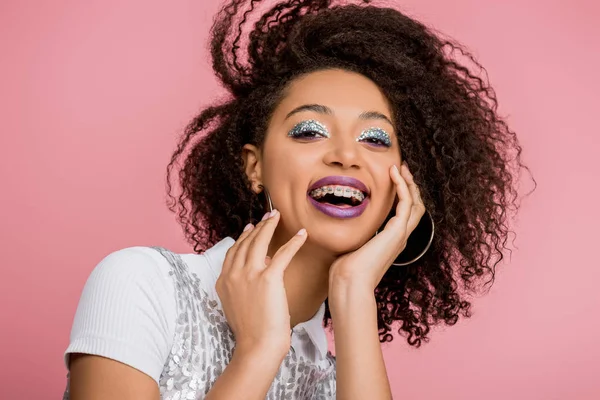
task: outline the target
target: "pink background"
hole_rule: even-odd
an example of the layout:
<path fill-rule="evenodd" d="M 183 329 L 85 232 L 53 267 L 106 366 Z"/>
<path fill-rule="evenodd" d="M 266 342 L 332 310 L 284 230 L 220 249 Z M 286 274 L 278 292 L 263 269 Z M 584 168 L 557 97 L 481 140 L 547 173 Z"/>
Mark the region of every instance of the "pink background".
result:
<path fill-rule="evenodd" d="M 181 252 L 190 252 L 175 221 L 164 205 L 164 170 L 179 134 L 187 121 L 219 91 L 209 65 L 206 49 L 209 26 L 219 3 L 214 1 L 12 1 L 0 4 L 1 91 L 0 180 L 3 185 L 0 210 L 2 254 L 0 285 L 0 398 L 60 399 L 66 380 L 61 356 L 67 345 L 72 320 L 83 284 L 96 263 L 110 252 L 126 246 L 159 244 Z M 516 226 L 518 251 L 501 268 L 491 293 L 475 301 L 474 318 L 432 333 L 432 341 L 417 351 L 400 339 L 385 347 L 385 356 L 395 396 L 401 399 L 600 399 L 600 352 L 598 232 L 599 113 L 600 29 L 597 1 L 482 1 L 402 0 L 402 9 L 467 44 L 487 68 L 500 100 L 500 111 L 519 134 L 525 149 L 524 158 L 539 183 L 537 191 L 525 200 Z"/>

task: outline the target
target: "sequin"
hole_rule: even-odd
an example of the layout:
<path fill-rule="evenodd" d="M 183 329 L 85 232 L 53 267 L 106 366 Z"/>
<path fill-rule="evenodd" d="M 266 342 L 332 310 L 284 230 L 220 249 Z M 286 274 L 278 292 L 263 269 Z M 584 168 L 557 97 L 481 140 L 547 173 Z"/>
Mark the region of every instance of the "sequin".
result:
<path fill-rule="evenodd" d="M 164 400 L 203 400 L 230 361 L 235 347 L 234 337 L 222 310 L 218 306 L 218 302 L 203 289 L 197 276 L 189 272 L 186 264 L 179 255 L 161 247 L 152 247 L 165 257 L 171 266 L 170 274 L 175 286 L 177 313 L 176 328 L 171 351 L 164 365 L 159 381 L 160 397 Z M 297 355 L 291 346 L 267 393 L 266 400 L 335 399 L 336 387 L 336 367 L 335 358 L 329 351 L 325 359 L 318 364 Z M 68 385 L 62 400 L 69 400 Z"/>

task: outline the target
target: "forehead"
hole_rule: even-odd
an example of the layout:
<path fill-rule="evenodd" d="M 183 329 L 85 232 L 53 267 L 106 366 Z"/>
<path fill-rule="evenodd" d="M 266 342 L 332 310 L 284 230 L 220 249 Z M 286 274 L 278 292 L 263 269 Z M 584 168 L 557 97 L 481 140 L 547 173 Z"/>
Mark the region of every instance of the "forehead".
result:
<path fill-rule="evenodd" d="M 383 93 L 375 83 L 361 74 L 337 69 L 312 72 L 295 79 L 290 83 L 278 108 L 283 112 L 288 111 L 295 107 L 305 104 L 322 104 L 332 109 L 335 113 L 346 112 L 357 115 L 364 111 L 378 111 L 390 117 L 391 112 L 388 101 Z"/>

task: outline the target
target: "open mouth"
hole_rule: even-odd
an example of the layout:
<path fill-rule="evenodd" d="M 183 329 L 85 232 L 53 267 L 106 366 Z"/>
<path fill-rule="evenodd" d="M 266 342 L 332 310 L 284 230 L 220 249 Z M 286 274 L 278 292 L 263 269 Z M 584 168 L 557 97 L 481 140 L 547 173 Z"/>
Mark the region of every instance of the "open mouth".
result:
<path fill-rule="evenodd" d="M 367 194 L 356 188 L 347 186 L 333 185 L 327 185 L 313 190 L 308 193 L 310 197 L 319 203 L 342 208 L 349 208 L 361 205 L 367 197 Z"/>
<path fill-rule="evenodd" d="M 370 200 L 370 192 L 367 186 L 362 182 L 356 178 L 348 176 L 328 176 L 318 180 L 310 186 L 307 195 L 310 204 L 319 212 L 333 218 L 340 219 L 347 219 L 359 217 L 366 209 Z"/>

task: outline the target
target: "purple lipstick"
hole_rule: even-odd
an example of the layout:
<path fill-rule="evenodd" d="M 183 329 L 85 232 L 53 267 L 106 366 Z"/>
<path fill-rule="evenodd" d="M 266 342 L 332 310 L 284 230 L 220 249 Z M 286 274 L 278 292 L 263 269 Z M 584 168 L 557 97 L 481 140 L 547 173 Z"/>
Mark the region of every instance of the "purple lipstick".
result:
<path fill-rule="evenodd" d="M 369 191 L 365 184 L 359 180 L 348 176 L 328 176 L 317 181 L 311 185 L 307 193 L 308 200 L 317 210 L 331 217 L 345 219 L 358 217 L 364 212 L 369 202 Z M 339 186 L 350 187 L 355 189 L 361 191 L 364 196 L 363 200 L 360 204 L 353 206 L 340 206 L 315 200 L 310 194 L 314 190 L 324 186 Z"/>

